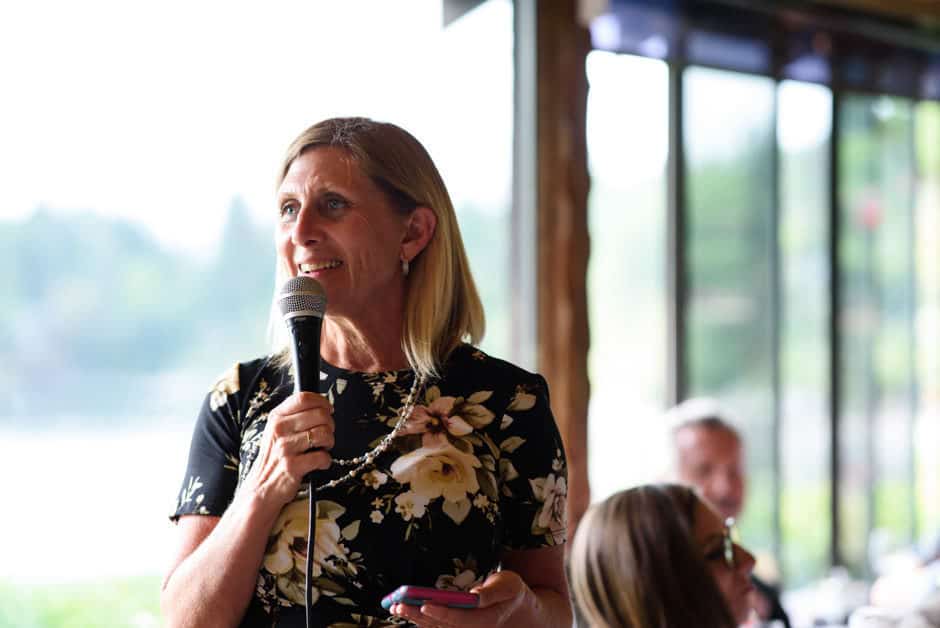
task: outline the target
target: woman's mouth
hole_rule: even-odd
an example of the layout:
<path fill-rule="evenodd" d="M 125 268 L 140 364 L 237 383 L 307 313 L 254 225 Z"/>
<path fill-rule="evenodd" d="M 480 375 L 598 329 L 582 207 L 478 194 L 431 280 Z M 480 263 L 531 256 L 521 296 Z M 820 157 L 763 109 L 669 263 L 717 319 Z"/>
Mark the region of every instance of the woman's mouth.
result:
<path fill-rule="evenodd" d="M 342 265 L 342 262 L 338 260 L 329 260 L 327 261 L 308 263 L 302 263 L 298 265 L 299 272 L 302 274 L 309 274 L 314 275 L 324 271 L 336 268 Z"/>

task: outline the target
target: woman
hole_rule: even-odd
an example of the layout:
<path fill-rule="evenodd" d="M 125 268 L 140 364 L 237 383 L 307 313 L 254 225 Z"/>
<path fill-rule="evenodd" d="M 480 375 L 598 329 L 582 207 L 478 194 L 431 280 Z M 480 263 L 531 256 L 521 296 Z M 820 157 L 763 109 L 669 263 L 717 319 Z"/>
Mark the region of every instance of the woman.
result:
<path fill-rule="evenodd" d="M 716 513 L 689 488 L 677 485 L 646 485 L 619 492 L 590 508 L 581 521 L 572 544 L 569 569 L 572 590 L 579 616 L 591 627 L 612 628 L 674 628 L 678 627 L 731 628 L 745 621 L 750 613 L 749 595 L 753 588 L 749 577 L 754 565 L 754 557 L 731 540 L 730 521 L 723 523 Z"/>
<path fill-rule="evenodd" d="M 380 605 L 383 596 L 403 584 L 478 592 L 481 606 L 472 610 L 394 605 L 390 611 L 420 626 L 571 626 L 563 564 L 565 461 L 543 379 L 464 344 L 481 338 L 485 322 L 448 193 L 429 155 L 416 139 L 395 125 L 354 118 L 326 120 L 304 131 L 288 149 L 278 184 L 277 283 L 302 274 L 317 279 L 329 299 L 321 339 L 321 393 L 295 393 L 283 342 L 272 356 L 236 365 L 210 391 L 196 425 L 184 484 L 173 519 L 178 521 L 179 548 L 163 585 L 161 605 L 170 626 L 304 626 L 305 568 L 309 496 L 301 478 L 316 470 L 316 529 L 311 599 L 318 626 L 400 625 Z M 371 464 L 361 461 L 373 449 L 378 455 Z"/>

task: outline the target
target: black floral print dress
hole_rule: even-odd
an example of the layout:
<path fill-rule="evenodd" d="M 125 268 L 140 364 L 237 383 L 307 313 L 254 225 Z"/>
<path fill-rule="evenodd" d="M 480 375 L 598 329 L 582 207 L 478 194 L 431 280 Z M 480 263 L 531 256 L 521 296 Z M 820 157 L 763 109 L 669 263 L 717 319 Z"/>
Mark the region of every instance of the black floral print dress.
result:
<path fill-rule="evenodd" d="M 352 479 L 316 492 L 316 529 L 312 597 L 319 625 L 331 628 L 398 625 L 380 605 L 381 597 L 404 583 L 467 591 L 497 568 L 501 551 L 540 548 L 565 542 L 566 463 L 544 379 L 464 344 L 453 352 L 440 379 L 425 383 L 417 393 L 416 406 L 391 447 Z M 292 392 L 292 379 L 268 357 L 235 366 L 218 381 L 208 395 L 196 423 L 186 474 L 172 519 L 185 515 L 222 515 L 254 462 L 268 413 Z M 334 458 L 351 459 L 373 448 L 393 429 L 416 376 L 409 370 L 365 374 L 321 364 L 321 390 L 334 405 L 335 437 Z M 305 487 L 282 511 L 271 532 L 253 598 L 242 626 L 304 626 L 304 577 L 308 528 L 308 493 Z M 336 466 L 321 473 L 323 484 L 349 471 Z"/>

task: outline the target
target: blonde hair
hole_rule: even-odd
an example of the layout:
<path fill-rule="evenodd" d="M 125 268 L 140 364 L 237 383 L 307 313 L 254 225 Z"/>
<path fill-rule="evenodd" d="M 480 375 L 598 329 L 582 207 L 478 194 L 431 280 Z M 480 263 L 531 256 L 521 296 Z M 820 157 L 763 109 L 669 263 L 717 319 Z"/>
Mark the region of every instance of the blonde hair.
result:
<path fill-rule="evenodd" d="M 717 584 L 708 569 L 703 554 L 693 535 L 695 511 L 700 500 L 691 489 L 680 485 L 665 484 L 640 486 L 616 493 L 590 508 L 579 523 L 569 557 L 569 579 L 578 615 L 592 628 L 669 628 L 679 626 L 697 626 L 703 628 L 733 628 L 736 624 Z"/>
<path fill-rule="evenodd" d="M 450 353 L 463 342 L 479 343 L 485 331 L 485 317 L 466 254 L 453 205 L 445 185 L 429 154 L 417 139 L 398 126 L 365 118 L 329 118 L 306 129 L 288 147 L 278 177 L 278 186 L 283 181 L 293 161 L 306 151 L 319 147 L 336 147 L 347 151 L 366 176 L 384 192 L 396 211 L 407 215 L 420 205 L 432 209 L 437 219 L 436 229 L 425 249 L 410 261 L 410 270 L 407 276 L 402 329 L 402 348 L 412 369 L 423 377 L 436 377 Z M 272 307 L 271 331 L 274 351 L 283 355 L 287 347 L 286 338 L 276 307 Z M 288 271 L 279 258 L 276 275 L 276 288 L 288 278 Z"/>

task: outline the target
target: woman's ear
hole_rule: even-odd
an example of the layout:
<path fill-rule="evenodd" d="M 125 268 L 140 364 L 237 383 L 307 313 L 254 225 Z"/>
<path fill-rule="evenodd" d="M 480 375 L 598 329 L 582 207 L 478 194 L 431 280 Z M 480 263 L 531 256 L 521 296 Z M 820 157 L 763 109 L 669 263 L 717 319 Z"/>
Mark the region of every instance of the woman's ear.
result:
<path fill-rule="evenodd" d="M 409 215 L 404 236 L 402 240 L 402 261 L 411 261 L 427 246 L 434 234 L 437 224 L 436 214 L 430 208 L 423 206 L 418 206 Z"/>

